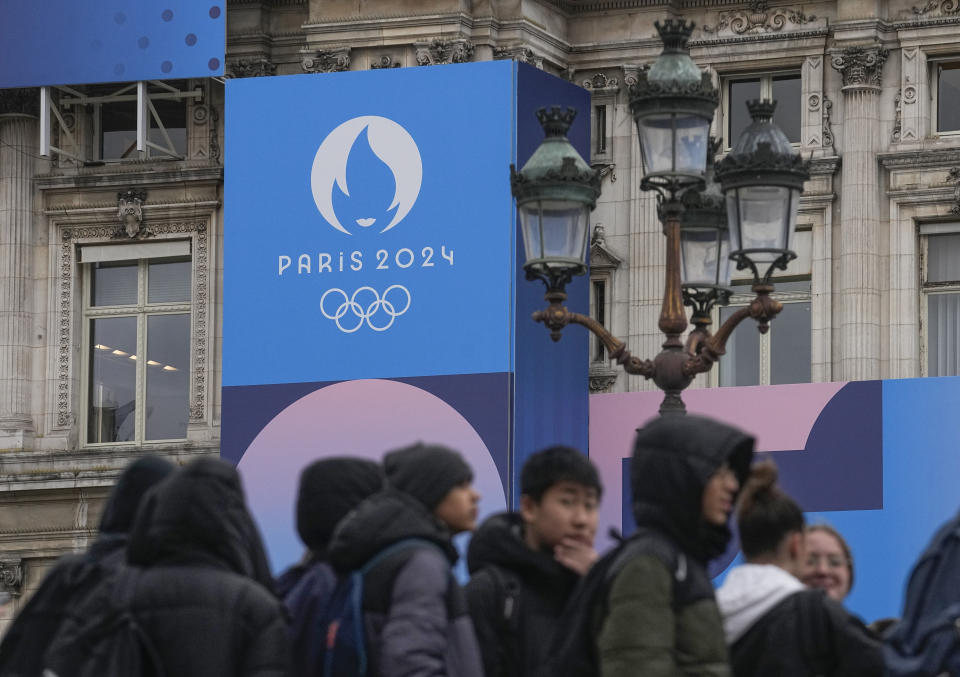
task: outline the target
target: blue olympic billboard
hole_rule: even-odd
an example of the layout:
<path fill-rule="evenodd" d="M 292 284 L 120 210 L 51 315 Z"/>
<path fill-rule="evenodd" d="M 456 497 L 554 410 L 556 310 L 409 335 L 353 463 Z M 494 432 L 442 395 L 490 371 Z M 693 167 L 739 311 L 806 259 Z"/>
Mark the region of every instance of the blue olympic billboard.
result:
<path fill-rule="evenodd" d="M 420 440 L 442 443 L 461 451 L 474 469 L 484 515 L 515 501 L 518 469 L 529 454 L 549 444 L 561 443 L 587 448 L 587 333 L 574 327 L 558 344 L 529 314 L 545 304 L 541 284 L 523 281 L 523 254 L 509 182 L 509 164 L 523 165 L 544 137 L 534 111 L 549 105 L 575 106 L 582 114 L 570 130 L 571 141 L 583 156 L 589 156 L 589 92 L 524 64 L 502 61 L 419 68 L 229 80 L 226 85 L 222 456 L 239 464 L 254 512 L 266 535 L 272 563 L 278 570 L 300 556 L 290 517 L 297 472 L 311 460 L 335 453 L 379 459 L 386 450 Z M 568 305 L 579 312 L 588 312 L 588 281 L 582 277 L 568 286 Z M 443 105 L 431 105 L 437 92 L 444 92 Z"/>
<path fill-rule="evenodd" d="M 0 40 L 0 88 L 9 88 L 199 77 L 223 75 L 226 33 L 226 0 L 0 0 L 0 24 L 3 36 Z"/>

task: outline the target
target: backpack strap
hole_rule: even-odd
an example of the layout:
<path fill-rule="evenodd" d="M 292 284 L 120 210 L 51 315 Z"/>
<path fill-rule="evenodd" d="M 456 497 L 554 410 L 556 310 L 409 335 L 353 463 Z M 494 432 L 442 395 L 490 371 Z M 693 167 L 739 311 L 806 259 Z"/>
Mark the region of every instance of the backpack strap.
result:
<path fill-rule="evenodd" d="M 498 619 L 504 632 L 510 634 L 518 634 L 520 627 L 520 602 L 522 586 L 518 577 L 512 573 L 498 566 L 494 565 L 488 568 L 495 580 L 499 605 Z"/>

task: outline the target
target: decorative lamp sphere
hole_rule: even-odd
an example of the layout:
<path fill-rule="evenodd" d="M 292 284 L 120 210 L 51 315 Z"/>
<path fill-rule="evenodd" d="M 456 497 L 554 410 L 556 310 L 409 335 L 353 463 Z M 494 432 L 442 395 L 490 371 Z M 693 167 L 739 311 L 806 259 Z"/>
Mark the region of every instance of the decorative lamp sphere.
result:
<path fill-rule="evenodd" d="M 808 164 L 793 149 L 785 134 L 772 121 L 776 101 L 754 100 L 747 103 L 752 120 L 731 151 L 717 166 L 716 174 L 726 198 L 731 254 L 741 268 L 750 265 L 772 264 L 781 261 L 785 270 L 786 261 L 796 257 L 792 250 L 800 195 L 805 180 L 809 178 Z"/>
<path fill-rule="evenodd" d="M 536 111 L 545 132 L 545 139 L 519 172 L 511 164 L 511 188 L 517 203 L 526 254 L 525 268 L 529 275 L 563 279 L 586 272 L 588 251 L 589 215 L 600 193 L 600 175 L 587 164 L 567 139 L 566 134 L 576 115 L 576 109 L 556 107 Z"/>
<path fill-rule="evenodd" d="M 701 71 L 689 56 L 687 44 L 695 23 L 669 19 L 655 24 L 664 46 L 662 53 L 649 69 L 638 74 L 638 82 L 630 88 L 630 106 L 637 126 L 646 173 L 643 180 L 645 186 L 668 190 L 674 193 L 683 188 L 702 182 L 707 159 L 709 129 L 719 97 L 709 74 Z"/>
<path fill-rule="evenodd" d="M 681 280 L 684 287 L 703 290 L 714 289 L 721 291 L 729 287 L 731 276 L 729 230 L 727 226 L 727 213 L 725 199 L 719 184 L 714 179 L 713 150 L 715 146 L 711 143 L 711 151 L 705 175 L 705 186 L 700 189 L 691 189 L 684 192 L 681 198 L 684 208 L 681 218 L 680 234 L 681 254 Z"/>

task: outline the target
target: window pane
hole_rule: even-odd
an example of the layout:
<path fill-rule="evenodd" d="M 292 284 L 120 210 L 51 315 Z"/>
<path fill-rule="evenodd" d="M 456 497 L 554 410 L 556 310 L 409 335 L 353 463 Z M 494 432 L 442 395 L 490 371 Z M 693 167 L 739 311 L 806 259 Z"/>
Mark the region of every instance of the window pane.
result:
<path fill-rule="evenodd" d="M 101 104 L 101 158 L 105 160 L 118 159 L 129 157 L 136 157 L 136 136 L 137 122 L 135 101 L 122 101 L 124 102 L 106 103 Z"/>
<path fill-rule="evenodd" d="M 927 282 L 943 282 L 960 281 L 960 233 L 954 234 L 928 235 L 928 243 Z"/>
<path fill-rule="evenodd" d="M 811 381 L 811 303 L 785 303 L 782 310 L 772 322 L 770 332 L 771 368 L 771 384 L 806 383 Z"/>
<path fill-rule="evenodd" d="M 146 430 L 145 439 L 149 440 L 185 438 L 188 418 L 189 374 L 189 346 L 190 314 L 172 314 L 168 315 L 152 315 L 147 318 L 146 408 Z"/>
<path fill-rule="evenodd" d="M 751 119 L 746 106 L 746 101 L 760 98 L 761 89 L 760 79 L 731 80 L 728 87 L 729 95 L 727 134 L 726 144 L 730 147 L 734 146 L 737 140 L 743 131 L 750 123 Z"/>
<path fill-rule="evenodd" d="M 606 105 L 599 105 L 595 107 L 595 136 L 596 142 L 595 153 L 602 153 L 606 152 L 607 143 L 606 134 L 606 113 L 607 109 Z"/>
<path fill-rule="evenodd" d="M 747 320 L 740 324 L 732 334 L 726 344 L 726 354 L 722 356 L 718 364 L 720 386 L 737 386 L 758 385 L 760 381 L 760 335 L 754 322 Z M 731 315 L 741 308 L 735 307 L 725 307 L 720 310 L 720 325 Z"/>
<path fill-rule="evenodd" d="M 955 376 L 960 375 L 960 316 L 960 294 L 929 294 L 928 302 L 928 376 Z"/>
<path fill-rule="evenodd" d="M 191 266 L 190 259 L 184 260 L 152 260 L 148 265 L 148 303 L 181 302 L 189 302 L 191 297 Z"/>
<path fill-rule="evenodd" d="M 774 121 L 786 135 L 789 140 L 794 143 L 801 143 L 801 116 L 802 112 L 801 93 L 801 79 L 800 74 L 795 75 L 775 76 L 772 81 L 772 97 L 777 103 Z"/>
<path fill-rule="evenodd" d="M 131 441 L 135 439 L 135 417 L 137 321 L 135 317 L 91 319 L 91 330 L 88 437 L 88 443 Z"/>
<path fill-rule="evenodd" d="M 105 262 L 92 264 L 91 278 L 92 282 L 91 301 L 91 306 L 128 305 L 137 303 L 138 285 L 137 279 L 138 271 L 138 264 L 135 260 L 121 262 Z"/>
<path fill-rule="evenodd" d="M 594 319 L 602 325 L 606 325 L 605 292 L 605 280 L 594 280 L 592 284 L 593 286 L 594 306 L 595 312 Z M 594 361 L 601 361 L 605 360 L 605 346 L 599 339 L 593 337 L 595 344 Z"/>
<path fill-rule="evenodd" d="M 159 99 L 151 99 L 172 143 L 177 156 L 186 156 L 186 106 L 183 100 Z M 152 114 L 150 118 L 150 141 L 166 148 L 167 142 Z M 156 149 L 151 149 L 151 154 L 162 157 L 165 153 Z"/>
<path fill-rule="evenodd" d="M 938 65 L 938 72 L 937 131 L 951 131 L 960 130 L 960 63 L 945 63 Z"/>

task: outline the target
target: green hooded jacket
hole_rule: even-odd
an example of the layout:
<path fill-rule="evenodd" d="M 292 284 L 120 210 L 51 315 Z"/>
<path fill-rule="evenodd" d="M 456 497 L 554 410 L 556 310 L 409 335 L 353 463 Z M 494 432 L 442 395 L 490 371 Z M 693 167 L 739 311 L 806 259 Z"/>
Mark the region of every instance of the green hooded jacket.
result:
<path fill-rule="evenodd" d="M 610 583 L 603 617 L 598 621 L 597 648 L 601 677 L 730 677 L 731 671 L 720 615 L 706 570 L 706 562 L 722 554 L 730 538 L 729 527 L 708 525 L 702 517 L 703 492 L 710 477 L 726 462 L 743 486 L 753 455 L 754 438 L 722 423 L 696 416 L 660 417 L 638 431 L 631 466 L 631 482 L 634 514 L 639 530 L 644 533 L 626 553 Z"/>

